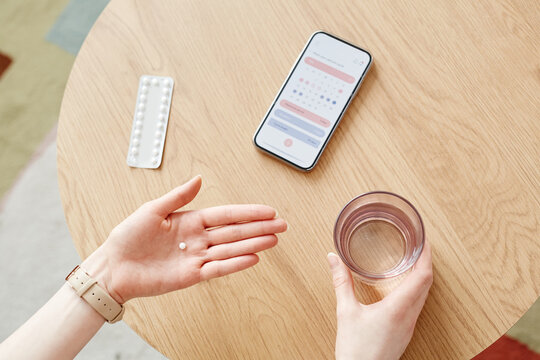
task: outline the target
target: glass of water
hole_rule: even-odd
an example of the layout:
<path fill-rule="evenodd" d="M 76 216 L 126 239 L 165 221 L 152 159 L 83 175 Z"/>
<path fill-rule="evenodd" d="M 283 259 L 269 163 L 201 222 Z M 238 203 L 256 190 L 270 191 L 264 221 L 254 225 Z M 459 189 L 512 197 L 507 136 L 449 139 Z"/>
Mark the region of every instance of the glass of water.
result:
<path fill-rule="evenodd" d="M 395 278 L 409 270 L 415 263 L 423 250 L 424 242 L 424 228 L 422 220 L 418 212 L 412 204 L 401 196 L 389 192 L 375 191 L 358 196 L 352 200 L 343 208 L 336 221 L 334 229 L 334 241 L 337 252 L 343 261 L 359 279 L 371 284 L 387 279 Z"/>

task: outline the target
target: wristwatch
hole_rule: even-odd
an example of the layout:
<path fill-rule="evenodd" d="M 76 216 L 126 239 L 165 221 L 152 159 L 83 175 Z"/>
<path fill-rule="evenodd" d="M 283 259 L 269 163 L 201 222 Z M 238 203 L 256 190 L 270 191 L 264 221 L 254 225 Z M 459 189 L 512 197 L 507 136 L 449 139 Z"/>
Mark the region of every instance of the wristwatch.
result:
<path fill-rule="evenodd" d="M 90 305 L 110 323 L 115 323 L 122 319 L 124 312 L 124 307 L 113 299 L 104 289 L 97 284 L 97 281 L 90 277 L 87 272 L 78 265 L 71 271 L 65 279 L 72 288 L 76 291 L 77 295 L 81 297 Z"/>

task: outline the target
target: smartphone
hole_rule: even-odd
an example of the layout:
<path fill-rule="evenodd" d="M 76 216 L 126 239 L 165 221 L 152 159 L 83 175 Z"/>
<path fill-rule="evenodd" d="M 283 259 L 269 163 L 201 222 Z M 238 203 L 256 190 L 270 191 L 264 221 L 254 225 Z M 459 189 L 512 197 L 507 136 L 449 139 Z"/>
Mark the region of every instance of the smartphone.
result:
<path fill-rule="evenodd" d="M 273 156 L 302 171 L 309 171 L 313 169 L 359 87 L 372 62 L 372 58 L 369 52 L 363 49 L 326 32 L 318 31 L 312 35 L 294 65 L 254 135 L 253 141 L 257 148 Z"/>

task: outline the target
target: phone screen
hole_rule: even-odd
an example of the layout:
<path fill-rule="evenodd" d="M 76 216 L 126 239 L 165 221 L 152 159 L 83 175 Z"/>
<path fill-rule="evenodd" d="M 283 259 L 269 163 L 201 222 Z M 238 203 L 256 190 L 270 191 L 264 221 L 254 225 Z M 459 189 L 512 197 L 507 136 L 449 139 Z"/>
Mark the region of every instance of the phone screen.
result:
<path fill-rule="evenodd" d="M 360 84 L 371 63 L 371 55 L 366 51 L 324 32 L 317 32 L 311 37 L 254 136 L 255 145 L 261 149 L 302 170 L 312 170 L 324 148 Z"/>

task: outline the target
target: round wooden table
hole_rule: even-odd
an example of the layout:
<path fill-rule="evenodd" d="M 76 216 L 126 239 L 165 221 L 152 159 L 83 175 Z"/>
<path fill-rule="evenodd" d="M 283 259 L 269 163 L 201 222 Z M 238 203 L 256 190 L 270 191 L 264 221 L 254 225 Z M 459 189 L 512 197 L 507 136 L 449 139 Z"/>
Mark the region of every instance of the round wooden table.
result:
<path fill-rule="evenodd" d="M 261 202 L 275 207 L 290 226 L 277 247 L 262 254 L 260 263 L 252 269 L 162 296 L 129 301 L 124 321 L 152 345 L 171 359 L 328 359 L 333 356 L 335 336 L 335 300 L 325 255 L 333 249 L 332 229 L 339 210 L 355 195 L 376 189 L 397 192 L 413 202 L 423 216 L 428 239 L 433 247 L 434 284 L 404 359 L 468 359 L 489 345 L 514 324 L 540 294 L 540 211 L 540 100 L 539 61 L 540 15 L 537 2 L 434 2 L 428 7 L 424 2 L 334 1 L 209 1 L 149 1 L 112 0 L 92 29 L 75 62 L 63 99 L 58 132 L 58 167 L 60 188 L 67 221 L 79 254 L 85 258 L 106 239 L 111 229 L 139 206 L 199 173 L 203 175 L 203 190 L 189 208 L 200 208 L 222 204 Z M 371 51 L 375 63 L 316 168 L 312 173 L 301 173 L 255 150 L 251 137 L 310 34 L 322 28 Z M 139 76 L 144 74 L 173 76 L 175 84 L 163 162 L 158 170 L 133 169 L 125 165 Z M 358 284 L 358 298 L 366 303 L 380 299 L 387 291 Z"/>

